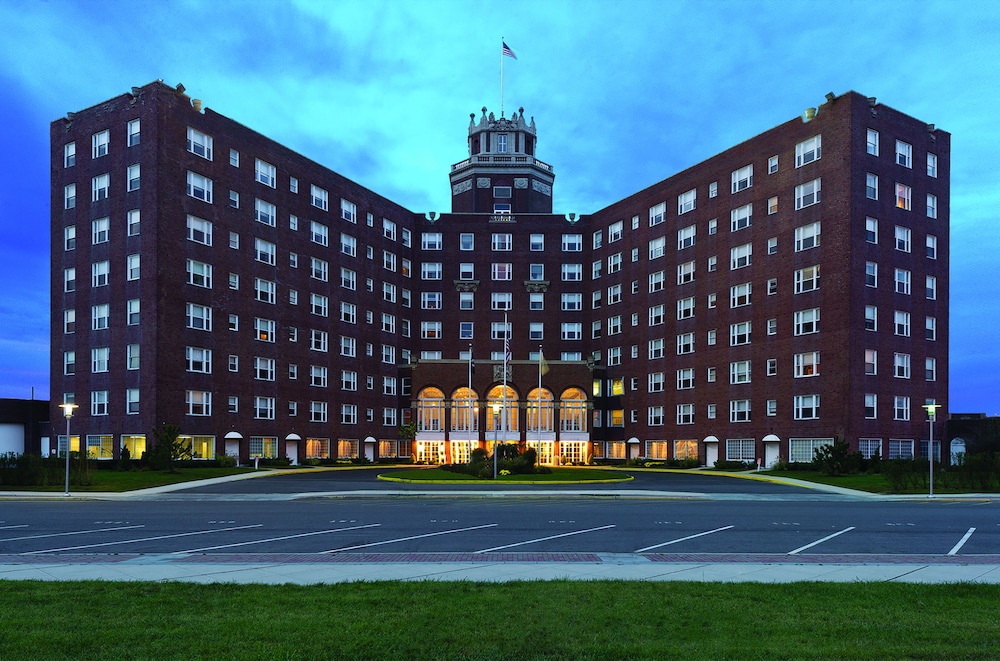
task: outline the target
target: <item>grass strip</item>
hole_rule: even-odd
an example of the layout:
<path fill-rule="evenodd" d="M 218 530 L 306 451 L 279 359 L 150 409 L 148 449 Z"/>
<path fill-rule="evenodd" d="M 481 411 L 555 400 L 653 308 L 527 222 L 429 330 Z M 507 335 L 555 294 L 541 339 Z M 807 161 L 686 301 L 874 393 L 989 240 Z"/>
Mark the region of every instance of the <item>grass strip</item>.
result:
<path fill-rule="evenodd" d="M 321 586 L 149 583 L 0 581 L 0 659 L 563 659 L 996 659 L 1000 654 L 997 634 L 1000 586 L 972 584 L 795 583 L 785 584 L 594 581 L 588 582 L 555 581 L 496 583 L 452 582 L 372 582 Z"/>

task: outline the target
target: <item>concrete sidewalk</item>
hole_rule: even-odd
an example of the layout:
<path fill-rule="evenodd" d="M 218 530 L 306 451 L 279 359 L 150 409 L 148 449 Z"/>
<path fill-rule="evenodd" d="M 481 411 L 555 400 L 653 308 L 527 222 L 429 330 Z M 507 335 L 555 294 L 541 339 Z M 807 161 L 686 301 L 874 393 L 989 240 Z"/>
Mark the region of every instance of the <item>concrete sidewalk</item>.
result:
<path fill-rule="evenodd" d="M 516 560 L 489 558 L 448 560 L 440 557 L 454 554 L 381 554 L 373 560 L 370 554 L 311 557 L 307 555 L 284 557 L 265 554 L 255 557 L 251 554 L 234 557 L 159 555 L 62 557 L 58 556 L 0 557 L 0 580 L 33 580 L 54 581 L 85 580 L 307 585 L 386 580 L 419 581 L 424 580 L 493 582 L 551 580 L 615 580 L 784 583 L 808 581 L 835 582 L 1000 583 L 1000 556 L 950 562 L 945 558 L 900 558 L 896 561 L 865 562 L 859 558 L 849 561 L 829 556 L 822 562 L 772 558 L 768 561 L 727 562 L 657 561 L 655 555 L 617 554 L 527 554 Z"/>

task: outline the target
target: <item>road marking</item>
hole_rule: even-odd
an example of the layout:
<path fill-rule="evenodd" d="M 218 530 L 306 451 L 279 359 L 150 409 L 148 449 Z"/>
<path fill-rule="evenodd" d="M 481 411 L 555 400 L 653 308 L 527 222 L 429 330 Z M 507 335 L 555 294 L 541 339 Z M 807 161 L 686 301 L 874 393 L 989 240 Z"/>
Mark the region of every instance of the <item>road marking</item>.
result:
<path fill-rule="evenodd" d="M 376 527 L 382 524 L 364 524 L 366 525 L 353 526 L 344 528 L 324 530 L 298 534 L 234 543 L 172 552 L 172 554 L 177 554 L 194 553 L 233 547 L 257 544 L 318 535 L 339 532 Z"/>
<path fill-rule="evenodd" d="M 0 539 L 0 542 L 17 541 L 55 537 L 77 535 L 113 531 L 141 528 L 145 525 L 132 525 L 121 527 L 96 529 L 58 533 L 52 533 L 26 536 Z"/>
<path fill-rule="evenodd" d="M 211 534 L 220 532 L 262 527 L 263 523 L 250 525 L 182 533 L 167 535 L 163 535 L 127 540 L 100 543 L 70 547 L 40 550 L 22 553 L 21 555 L 28 555 L 49 553 L 82 549 L 125 544 L 131 544 L 141 542 L 205 534 Z"/>
<path fill-rule="evenodd" d="M 960 540 L 948 553 L 949 556 L 956 555 L 962 547 L 969 539 L 975 531 L 977 529 L 975 527 L 971 527 Z"/>
<path fill-rule="evenodd" d="M 19 525 L 0 526 L 0 530 L 4 530 L 20 528 L 25 528 L 29 526 L 26 524 L 21 524 Z"/>
<path fill-rule="evenodd" d="M 856 527 L 852 526 L 827 536 L 789 552 L 788 555 L 797 554 L 802 551 L 808 549 L 854 529 Z"/>
<path fill-rule="evenodd" d="M 727 526 L 695 534 L 666 542 L 642 548 L 633 552 L 636 553 L 642 553 L 654 549 L 685 541 L 707 535 L 726 530 L 734 527 L 734 525 L 729 525 Z"/>
<path fill-rule="evenodd" d="M 499 525 L 495 523 L 450 530 L 440 531 L 436 532 L 376 542 L 328 550 L 320 553 L 335 553 L 343 551 L 358 549 L 405 541 L 467 531 L 493 527 Z"/>
<path fill-rule="evenodd" d="M 583 530 L 564 533 L 525 541 L 486 549 L 475 551 L 475 553 L 485 553 L 544 541 L 591 532 L 617 527 L 613 524 L 599 527 Z"/>

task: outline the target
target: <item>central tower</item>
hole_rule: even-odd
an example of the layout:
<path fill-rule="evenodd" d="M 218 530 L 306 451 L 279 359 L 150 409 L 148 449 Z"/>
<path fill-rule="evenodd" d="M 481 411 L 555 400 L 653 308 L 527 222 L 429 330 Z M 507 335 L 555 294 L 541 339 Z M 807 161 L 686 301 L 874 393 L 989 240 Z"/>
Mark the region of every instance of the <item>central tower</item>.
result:
<path fill-rule="evenodd" d="M 552 213 L 552 188 L 555 176 L 551 166 L 535 157 L 537 136 L 533 117 L 529 125 L 525 122 L 522 107 L 508 119 L 503 117 L 497 118 L 483 106 L 481 120 L 476 124 L 474 113 L 470 114 L 468 142 L 469 157 L 451 167 L 450 180 L 452 191 L 452 213 L 512 214 L 517 213 Z"/>

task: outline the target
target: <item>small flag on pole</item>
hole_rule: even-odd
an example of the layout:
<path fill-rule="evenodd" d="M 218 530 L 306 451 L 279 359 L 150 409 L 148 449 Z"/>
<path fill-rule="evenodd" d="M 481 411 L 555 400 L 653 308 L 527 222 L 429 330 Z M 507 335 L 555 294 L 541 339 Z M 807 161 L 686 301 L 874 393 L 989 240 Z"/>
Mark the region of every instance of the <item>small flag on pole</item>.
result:
<path fill-rule="evenodd" d="M 548 373 L 550 369 L 542 351 L 540 351 L 540 372 L 542 376 Z"/>
<path fill-rule="evenodd" d="M 502 42 L 502 55 L 510 57 L 516 60 L 517 57 L 513 50 L 504 42 Z"/>
<path fill-rule="evenodd" d="M 505 337 L 504 348 L 504 360 L 505 366 L 510 363 L 511 359 L 511 355 L 509 343 L 509 339 Z"/>

